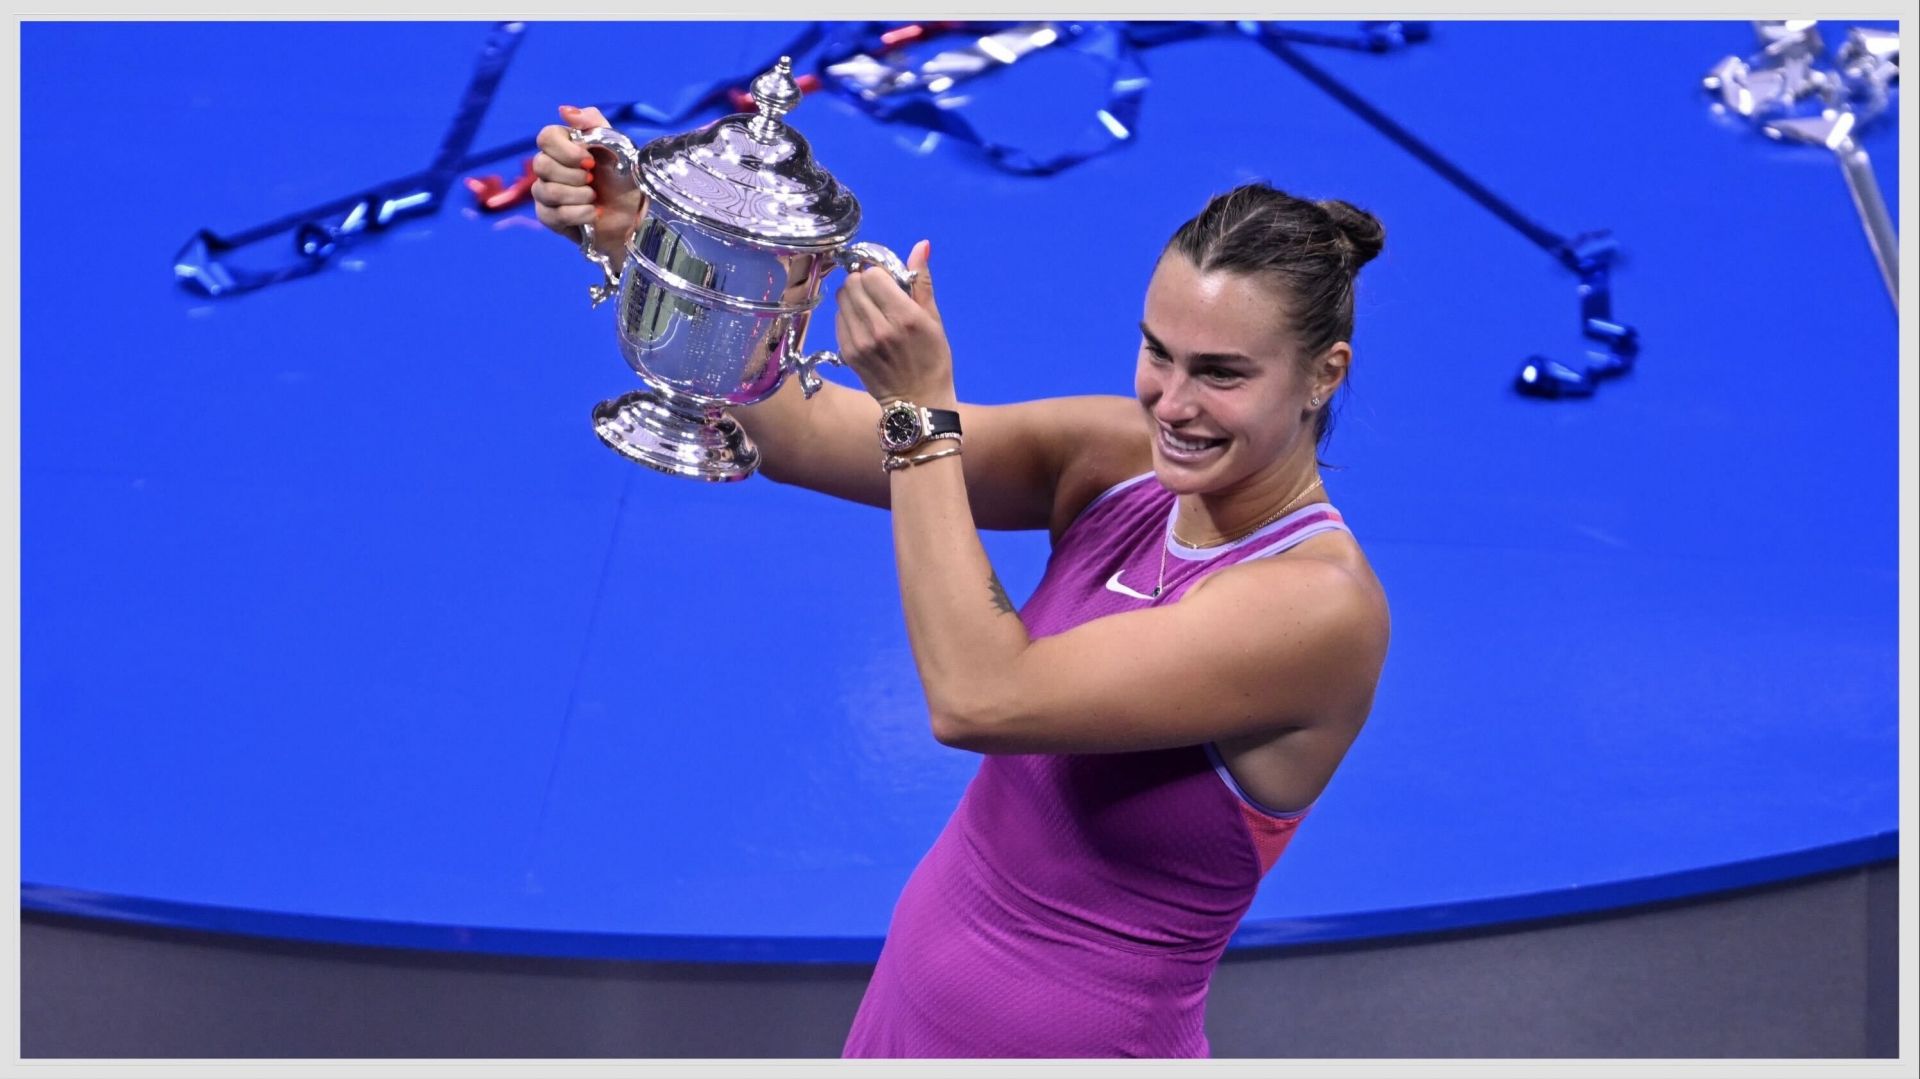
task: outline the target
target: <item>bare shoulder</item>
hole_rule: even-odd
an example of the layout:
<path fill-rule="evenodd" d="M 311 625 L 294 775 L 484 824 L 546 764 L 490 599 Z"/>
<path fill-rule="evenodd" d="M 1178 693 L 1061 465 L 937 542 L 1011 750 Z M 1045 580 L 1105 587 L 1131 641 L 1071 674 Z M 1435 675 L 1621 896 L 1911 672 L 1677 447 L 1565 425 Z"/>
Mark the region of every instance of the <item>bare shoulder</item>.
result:
<path fill-rule="evenodd" d="M 1322 638 L 1329 651 L 1341 658 L 1329 675 L 1337 673 L 1369 691 L 1383 666 L 1392 621 L 1385 592 L 1359 544 L 1348 532 L 1338 531 L 1315 536 L 1282 553 L 1241 563 L 1203 578 L 1180 600 L 1185 603 L 1200 599 L 1228 618 L 1261 621 L 1280 620 Z"/>
<path fill-rule="evenodd" d="M 1255 625 L 1254 638 L 1263 637 L 1258 629 L 1283 630 L 1286 640 L 1307 657 L 1307 702 L 1279 729 L 1219 739 L 1216 744 L 1226 766 L 1244 790 L 1262 805 L 1289 811 L 1306 807 L 1318 798 L 1370 716 L 1391 633 L 1386 594 L 1357 543 L 1348 533 L 1336 532 L 1314 537 L 1279 555 L 1234 566 L 1202 580 L 1211 594 L 1201 600 L 1244 609 L 1242 615 Z M 1182 598 L 1182 605 L 1194 600 L 1198 586 Z"/>
<path fill-rule="evenodd" d="M 1384 607 L 1384 591 L 1361 546 L 1349 532 L 1329 531 L 1307 539 L 1276 555 L 1246 561 L 1200 579 L 1189 591 L 1189 596 L 1221 581 L 1297 581 L 1327 588 L 1348 598 L 1377 600 Z"/>

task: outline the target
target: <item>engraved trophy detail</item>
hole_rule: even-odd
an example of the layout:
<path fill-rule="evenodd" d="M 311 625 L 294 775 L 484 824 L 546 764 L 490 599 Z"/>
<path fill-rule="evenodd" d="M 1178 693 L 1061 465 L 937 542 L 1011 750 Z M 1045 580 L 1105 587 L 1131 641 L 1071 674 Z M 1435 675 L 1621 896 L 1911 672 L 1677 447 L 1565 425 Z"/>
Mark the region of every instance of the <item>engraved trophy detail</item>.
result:
<path fill-rule="evenodd" d="M 609 152 L 641 191 L 641 207 L 620 266 L 595 247 L 593 226 L 583 226 L 582 252 L 602 270 L 605 280 L 589 289 L 595 307 L 613 298 L 620 346 L 625 361 L 649 386 L 600 403 L 592 412 L 595 431 L 608 446 L 631 460 L 670 474 L 718 482 L 745 480 L 759 467 L 759 451 L 726 409 L 768 399 L 792 373 L 809 399 L 823 384 L 816 366 L 841 361 L 832 350 L 804 353 L 804 337 L 825 277 L 836 267 L 854 271 L 876 265 L 885 268 L 903 288 L 911 288 L 914 276 L 891 250 L 877 244 L 852 242 L 861 218 L 857 199 L 817 163 L 806 140 L 782 119 L 802 98 L 786 58 L 751 84 L 757 112 L 729 115 L 688 133 L 658 137 L 641 148 L 610 126 L 570 133 L 576 144 Z"/>

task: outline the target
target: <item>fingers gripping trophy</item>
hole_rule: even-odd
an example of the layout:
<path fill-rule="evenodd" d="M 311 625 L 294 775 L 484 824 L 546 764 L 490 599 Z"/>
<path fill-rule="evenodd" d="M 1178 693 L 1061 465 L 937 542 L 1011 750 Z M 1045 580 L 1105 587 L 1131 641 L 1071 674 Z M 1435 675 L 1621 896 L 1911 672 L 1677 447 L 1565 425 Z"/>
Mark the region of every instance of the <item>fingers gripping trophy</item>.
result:
<path fill-rule="evenodd" d="M 798 376 L 808 399 L 823 385 L 817 366 L 842 361 L 834 351 L 804 352 L 804 337 L 825 277 L 837 266 L 851 272 L 878 265 L 910 291 L 914 276 L 893 252 L 877 244 L 852 242 L 860 221 L 859 203 L 813 158 L 808 142 L 782 119 L 802 99 L 787 56 L 751 84 L 756 113 L 730 115 L 691 132 L 660 137 L 639 148 L 611 126 L 568 132 L 576 145 L 610 152 L 640 193 L 640 207 L 619 265 L 596 245 L 593 225 L 582 225 L 581 249 L 606 278 L 589 290 L 595 307 L 614 298 L 619 345 L 626 362 L 649 386 L 600 403 L 591 413 L 597 436 L 623 456 L 666 473 L 717 482 L 747 479 L 759 466 L 759 451 L 725 409 L 761 402 L 775 393 L 789 374 Z"/>

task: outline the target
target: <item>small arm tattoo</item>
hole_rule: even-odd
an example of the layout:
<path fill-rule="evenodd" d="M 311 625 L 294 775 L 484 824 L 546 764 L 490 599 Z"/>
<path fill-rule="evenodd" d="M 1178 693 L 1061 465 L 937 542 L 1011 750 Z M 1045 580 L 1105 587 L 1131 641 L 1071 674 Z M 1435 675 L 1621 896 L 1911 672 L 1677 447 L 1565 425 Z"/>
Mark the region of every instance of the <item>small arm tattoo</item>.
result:
<path fill-rule="evenodd" d="M 1015 613 L 1015 607 L 997 576 L 997 572 L 990 571 L 989 587 L 993 604 L 1002 613 Z"/>

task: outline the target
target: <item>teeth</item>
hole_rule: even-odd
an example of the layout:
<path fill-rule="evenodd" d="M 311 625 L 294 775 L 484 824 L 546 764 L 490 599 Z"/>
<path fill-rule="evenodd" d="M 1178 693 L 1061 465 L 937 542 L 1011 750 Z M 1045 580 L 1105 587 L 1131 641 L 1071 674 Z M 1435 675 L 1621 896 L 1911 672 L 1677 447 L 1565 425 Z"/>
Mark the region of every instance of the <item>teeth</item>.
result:
<path fill-rule="evenodd" d="M 1191 441 L 1183 440 L 1163 430 L 1162 434 L 1167 443 L 1174 448 L 1194 452 L 1202 451 L 1209 448 L 1215 443 L 1211 440 Z"/>

